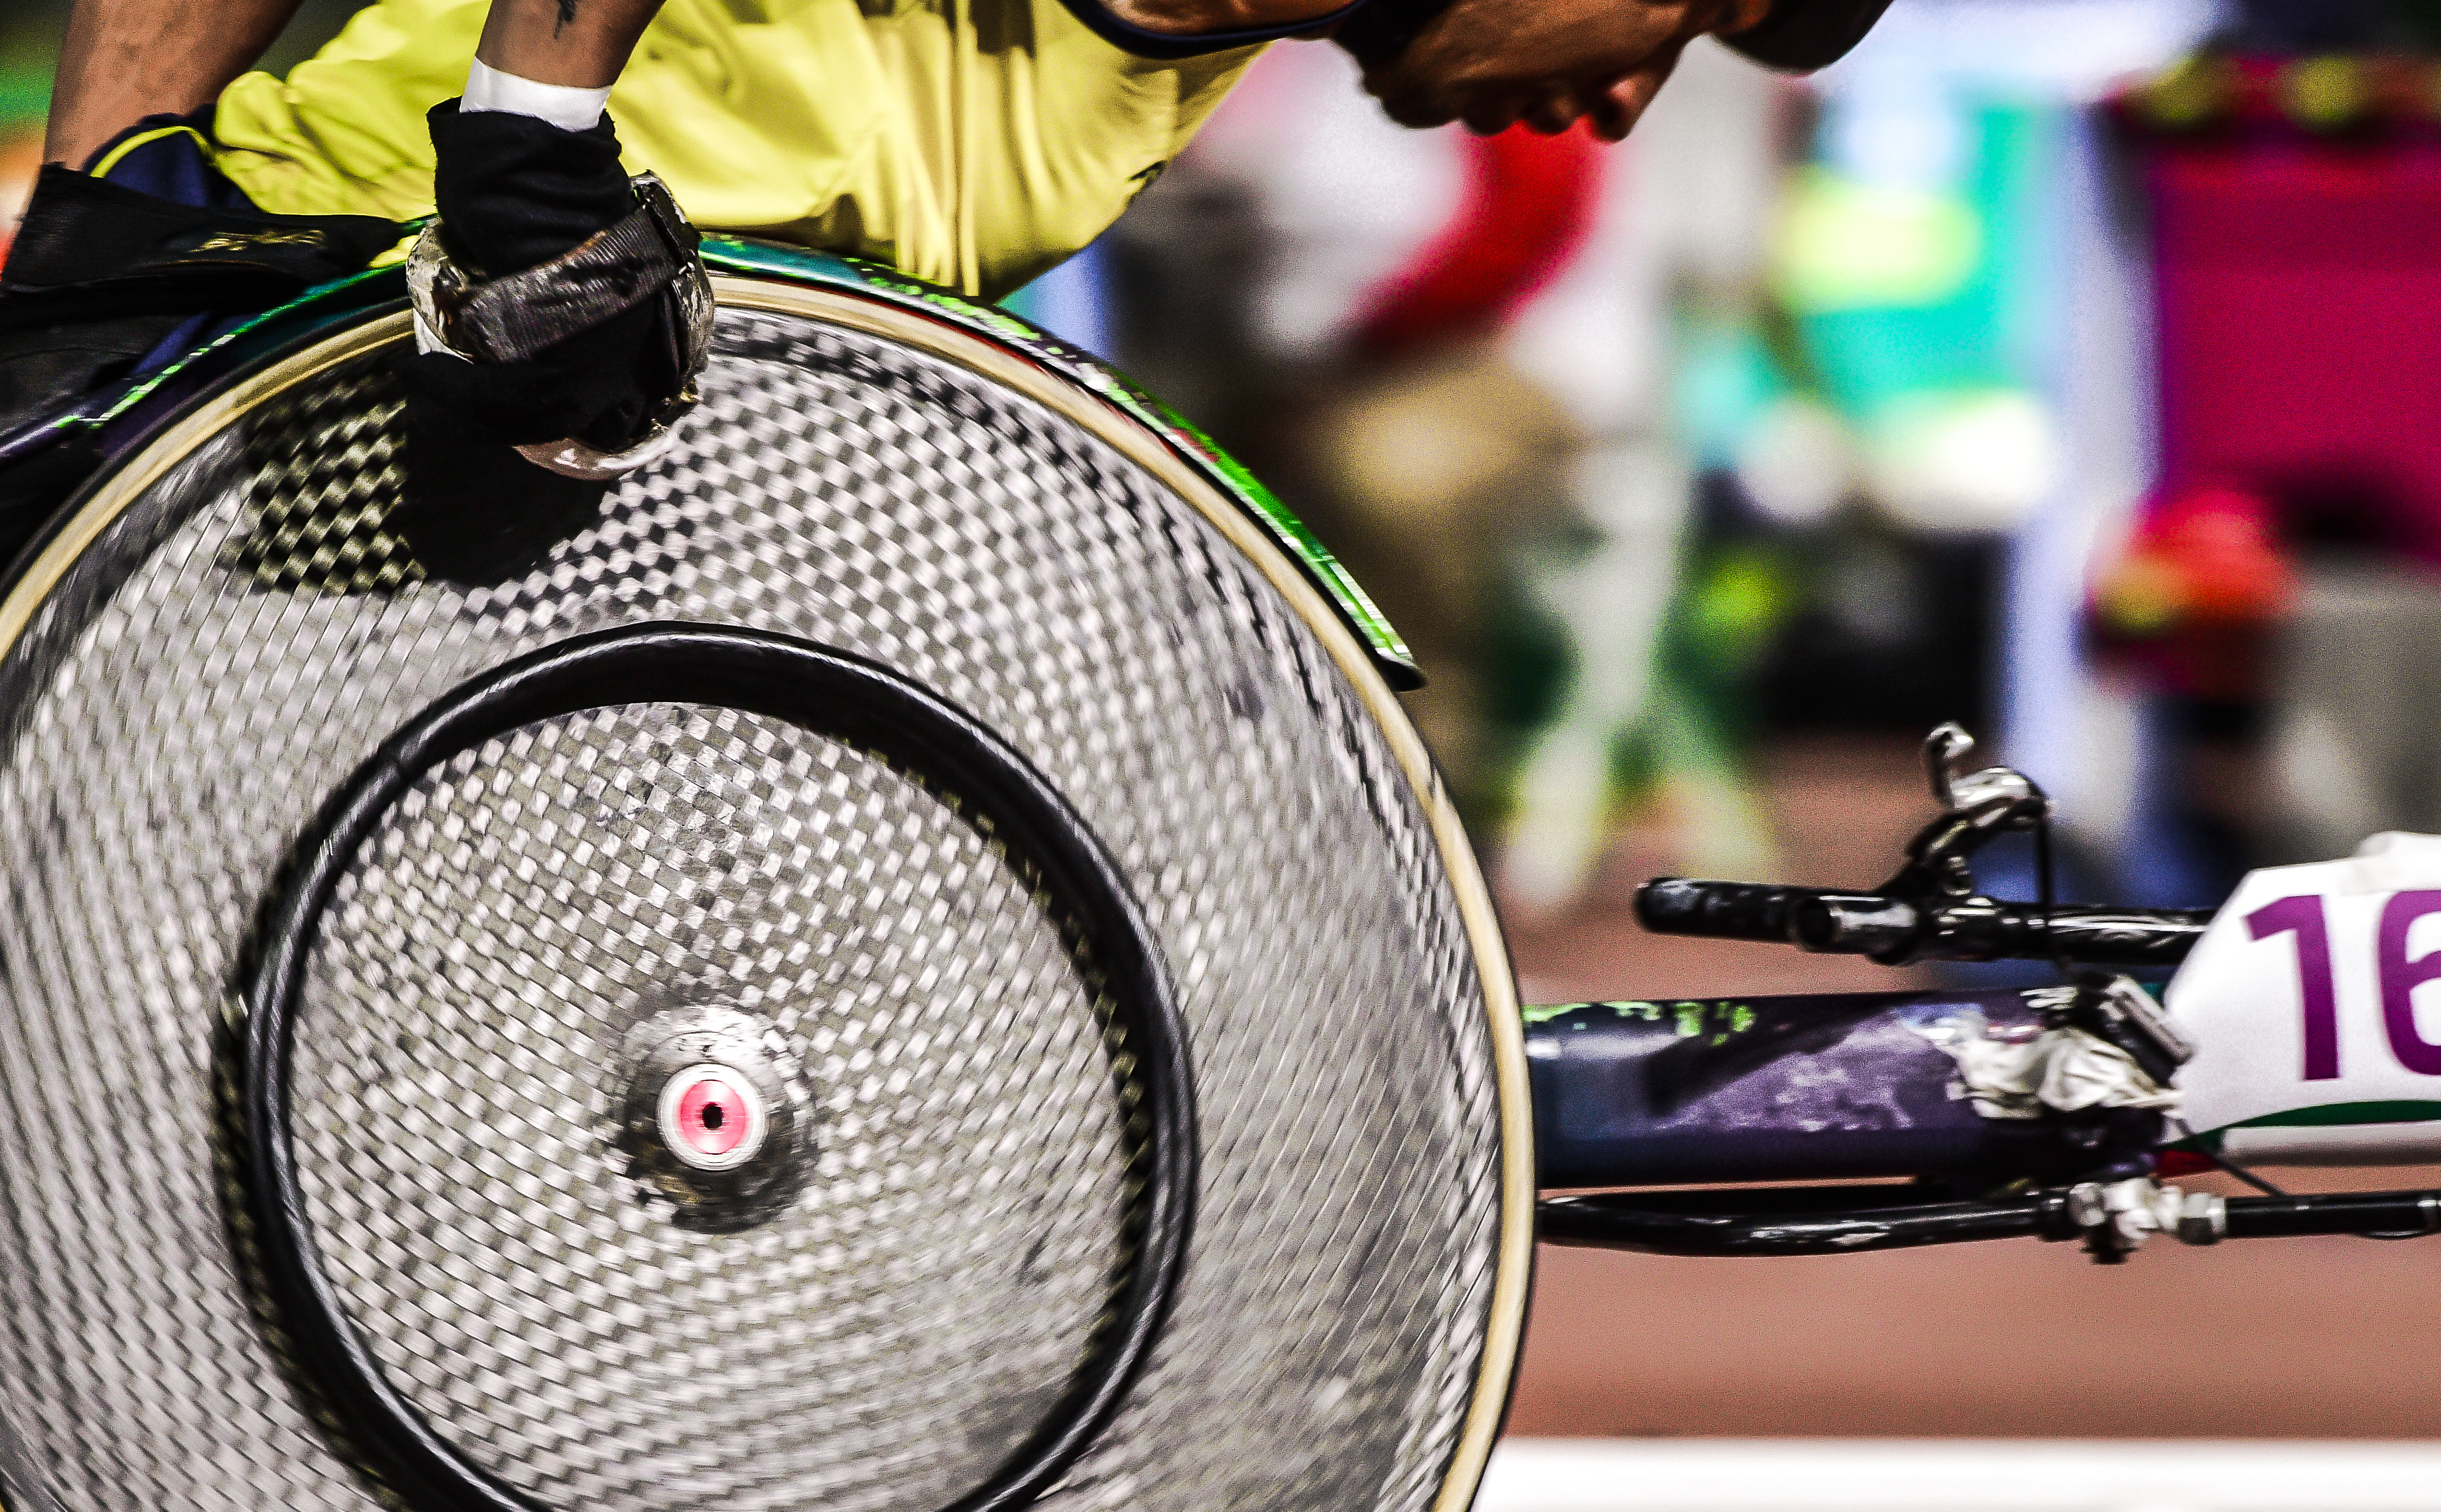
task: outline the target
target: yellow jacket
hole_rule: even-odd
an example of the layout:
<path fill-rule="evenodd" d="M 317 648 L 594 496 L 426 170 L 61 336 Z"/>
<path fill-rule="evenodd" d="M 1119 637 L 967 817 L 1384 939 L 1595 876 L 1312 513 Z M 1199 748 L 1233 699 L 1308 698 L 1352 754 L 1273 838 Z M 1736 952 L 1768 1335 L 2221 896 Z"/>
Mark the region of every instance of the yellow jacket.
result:
<path fill-rule="evenodd" d="M 655 171 L 699 226 L 767 237 L 887 262 L 913 276 L 991 299 L 1023 284 L 1094 239 L 1184 145 L 1258 50 L 1255 45 L 1171 63 L 1135 58 L 1089 31 L 1055 0 L 667 0 L 611 94 L 610 109 L 630 171 Z M 424 117 L 430 106 L 461 92 L 487 0 L 377 0 L 285 80 L 248 73 L 222 94 L 215 116 L 220 168 L 264 209 L 284 213 L 369 213 L 401 221 L 431 213 L 433 155 Z"/>

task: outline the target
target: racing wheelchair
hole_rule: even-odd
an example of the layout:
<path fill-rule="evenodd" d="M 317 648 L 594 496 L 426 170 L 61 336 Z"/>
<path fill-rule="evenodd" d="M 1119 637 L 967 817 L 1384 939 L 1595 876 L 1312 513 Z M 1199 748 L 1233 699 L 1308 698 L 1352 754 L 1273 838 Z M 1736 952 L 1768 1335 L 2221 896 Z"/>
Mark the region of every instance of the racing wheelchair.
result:
<path fill-rule="evenodd" d="M 1977 846 L 2048 822 L 2048 801 L 2017 773 L 1957 770 L 1958 731 L 1929 747 L 1938 810 L 1889 886 L 1853 893 L 1658 880 L 1639 896 L 1648 926 L 1907 960 L 2029 956 L 2062 964 L 2056 990 L 1522 1007 L 1476 860 L 1396 694 L 1418 680 L 1399 639 L 1324 549 L 1241 470 L 1126 380 L 1001 312 L 834 258 L 711 237 L 719 310 L 699 406 L 651 467 L 588 482 L 418 433 L 393 375 L 413 337 L 395 269 L 320 287 L 75 410 L 0 440 L 0 522 L 22 543 L 0 608 L 0 1502 L 11 1512 L 117 1508 L 1269 1508 L 1463 1509 L 1500 1428 L 1537 1239 L 1696 1254 L 1817 1253 L 2011 1236 L 2075 1242 L 2111 1262 L 2161 1232 L 2196 1243 L 2295 1233 L 2424 1233 L 2441 1226 L 2441 1195 L 2184 1197 L 2164 1178 L 2301 1141 L 2414 1145 L 2431 1050 L 2415 1022 L 2415 921 L 2441 906 L 2396 855 L 2222 917 L 1992 902 L 1972 885 Z M 2167 1011 L 2118 970 L 2160 973 L 2191 950 L 2260 985 L 2277 950 L 2302 1008 Z"/>

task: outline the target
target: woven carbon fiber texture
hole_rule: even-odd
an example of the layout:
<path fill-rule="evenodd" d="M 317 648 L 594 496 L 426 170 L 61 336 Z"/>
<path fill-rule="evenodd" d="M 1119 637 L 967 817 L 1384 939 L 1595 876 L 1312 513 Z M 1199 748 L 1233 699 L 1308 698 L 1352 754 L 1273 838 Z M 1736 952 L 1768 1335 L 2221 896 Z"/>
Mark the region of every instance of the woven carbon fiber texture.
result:
<path fill-rule="evenodd" d="M 7 754 L 0 767 L 0 1440 L 23 1509 L 354 1507 L 371 1502 L 280 1377 L 231 1257 L 214 1160 L 212 1048 L 244 932 L 290 837 L 379 740 L 454 683 L 536 645 L 614 623 L 676 618 L 778 629 L 875 657 L 972 710 L 1057 782 L 1128 869 L 1178 981 L 1197 1070 L 1203 1174 L 1192 1259 L 1174 1321 L 1120 1418 L 1048 1503 L 1057 1507 L 1419 1509 L 1436 1494 L 1474 1391 L 1499 1238 L 1499 1127 L 1491 1040 L 1466 932 L 1420 809 L 1361 701 L 1285 602 L 1192 507 L 1083 428 L 942 359 L 805 318 L 729 310 L 681 450 L 602 498 L 534 559 L 491 572 L 426 559 L 393 514 L 405 460 L 387 355 L 358 360 L 266 405 L 168 473 L 86 550 L 0 667 Z M 725 711 L 635 705 L 527 729 L 430 775 L 351 877 L 312 969 L 299 1057 L 299 1161 L 330 1268 L 393 1381 L 446 1438 L 548 1506 L 932 1508 L 982 1479 L 1072 1371 L 1107 1284 L 1121 1190 L 1115 1101 L 1091 1000 L 1028 889 L 935 800 L 855 750 Z M 676 1000 L 739 1003 L 774 1023 L 814 1107 L 811 1176 L 788 1214 L 737 1234 L 680 1231 L 638 1198 L 614 1155 L 604 1047 L 635 1014 Z"/>

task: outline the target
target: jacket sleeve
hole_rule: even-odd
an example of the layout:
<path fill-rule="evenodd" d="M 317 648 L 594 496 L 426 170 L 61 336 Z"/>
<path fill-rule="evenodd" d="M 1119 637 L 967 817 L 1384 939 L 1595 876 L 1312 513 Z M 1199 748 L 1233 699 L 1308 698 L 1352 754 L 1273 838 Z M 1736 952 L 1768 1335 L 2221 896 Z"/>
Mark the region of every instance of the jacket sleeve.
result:
<path fill-rule="evenodd" d="M 1765 20 L 1747 30 L 1720 38 L 1725 45 L 1767 66 L 1794 73 L 1822 68 L 1841 58 L 1864 37 L 1888 7 L 1891 0 L 1779 0 Z"/>

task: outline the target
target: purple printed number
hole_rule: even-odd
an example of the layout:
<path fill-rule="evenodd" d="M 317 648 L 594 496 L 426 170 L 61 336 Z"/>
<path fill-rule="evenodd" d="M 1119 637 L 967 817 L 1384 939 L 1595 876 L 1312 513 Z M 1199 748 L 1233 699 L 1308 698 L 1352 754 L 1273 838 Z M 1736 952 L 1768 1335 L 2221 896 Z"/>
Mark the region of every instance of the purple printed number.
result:
<path fill-rule="evenodd" d="M 2246 916 L 2252 938 L 2258 942 L 2285 933 L 2294 932 L 2304 1012 L 2304 1080 L 2335 1079 L 2339 1074 L 2336 995 L 2323 900 L 2318 894 L 2284 897 Z M 2419 912 L 2441 908 L 2441 893 L 2402 893 L 2393 900 L 2393 907 L 2405 898 L 2430 898 L 2435 901 Z M 2426 959 L 2433 963 L 2428 970 L 2422 963 L 2402 970 L 2427 970 L 2427 975 L 2441 975 L 2441 951 Z M 2385 1005 L 2390 998 L 2391 955 L 2385 948 L 2382 976 Z M 2383 927 L 2385 943 L 2388 939 L 2390 914 L 2386 910 Z M 2405 925 L 2402 921 L 2398 930 L 2403 946 Z M 2413 981 L 2400 993 L 2403 1001 Z"/>
<path fill-rule="evenodd" d="M 2377 960 L 2384 1025 L 2390 1045 L 2401 1067 L 2419 1075 L 2441 1075 L 2441 1044 L 2424 1038 L 2416 1023 L 2413 994 L 2418 985 L 2441 979 L 2441 948 L 2411 960 L 2408 954 L 2408 933 L 2416 920 L 2441 911 L 2441 890 L 2397 891 L 2387 900 L 2378 924 Z M 2294 933 L 2303 1004 L 2305 1080 L 2335 1079 L 2339 1074 L 2337 1006 L 2327 927 L 2322 899 L 2314 894 L 2281 898 L 2246 916 L 2251 937 L 2258 942 L 2286 933 Z"/>
<path fill-rule="evenodd" d="M 2384 1021 L 2390 1044 L 2402 1066 L 2410 1071 L 2426 1075 L 2441 1074 L 2441 1045 L 2423 1038 L 2415 1020 L 2413 992 L 2417 985 L 2441 978 L 2441 948 L 2411 961 L 2406 952 L 2410 927 L 2419 918 L 2441 911 L 2441 891 L 2407 891 L 2394 894 L 2383 908 L 2378 929 L 2378 972 Z"/>

